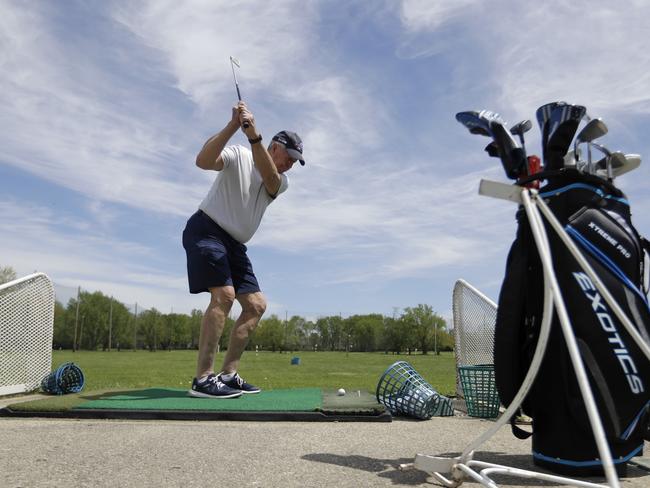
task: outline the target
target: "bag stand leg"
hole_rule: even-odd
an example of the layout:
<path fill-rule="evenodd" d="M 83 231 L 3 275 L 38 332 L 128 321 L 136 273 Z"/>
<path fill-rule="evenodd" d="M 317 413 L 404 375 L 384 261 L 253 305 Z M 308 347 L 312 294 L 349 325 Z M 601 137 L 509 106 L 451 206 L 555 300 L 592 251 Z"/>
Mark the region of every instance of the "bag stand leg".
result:
<path fill-rule="evenodd" d="M 582 487 L 597 488 L 619 488 L 620 484 L 590 386 L 552 264 L 550 247 L 540 210 L 613 309 L 650 361 L 650 349 L 614 300 L 550 210 L 539 196 L 536 190 L 521 188 L 517 194 L 512 185 L 481 181 L 480 194 L 508 200 L 523 204 L 527 214 L 544 271 L 544 309 L 539 338 L 531 364 L 518 393 L 506 410 L 491 428 L 467 446 L 460 456 L 453 458 L 417 454 L 413 463 L 402 467 L 419 469 L 430 474 L 443 485 L 450 488 L 458 486 L 466 479 L 471 479 L 489 488 L 499 488 L 490 477 L 495 474 L 506 474 L 531 479 L 536 479 Z M 529 390 L 539 370 L 540 364 L 547 345 L 554 307 L 556 308 L 567 347 L 585 405 L 603 466 L 607 485 L 593 483 L 490 463 L 472 460 L 474 451 L 497 432 L 516 412 Z"/>

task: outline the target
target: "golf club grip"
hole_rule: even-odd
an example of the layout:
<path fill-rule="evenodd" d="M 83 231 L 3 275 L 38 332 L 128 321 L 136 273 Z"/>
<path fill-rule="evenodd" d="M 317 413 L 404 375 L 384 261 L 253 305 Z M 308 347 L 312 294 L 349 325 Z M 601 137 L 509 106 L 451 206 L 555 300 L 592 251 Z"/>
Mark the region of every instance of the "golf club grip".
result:
<path fill-rule="evenodd" d="M 250 124 L 247 122 L 245 120 L 242 124 L 242 126 L 245 130 L 246 129 L 250 127 Z"/>

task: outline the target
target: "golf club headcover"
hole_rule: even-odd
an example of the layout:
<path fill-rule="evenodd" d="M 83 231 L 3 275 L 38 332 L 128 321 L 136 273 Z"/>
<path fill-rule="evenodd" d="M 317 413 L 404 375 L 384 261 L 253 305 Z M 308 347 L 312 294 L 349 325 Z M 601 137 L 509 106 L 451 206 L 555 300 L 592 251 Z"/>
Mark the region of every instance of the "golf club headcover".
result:
<path fill-rule="evenodd" d="M 551 115 L 547 122 L 547 137 L 546 144 L 543 148 L 545 161 L 545 168 L 549 170 L 560 169 L 564 164 L 564 158 L 569 148 L 577 130 L 579 124 L 586 113 L 586 107 L 579 105 L 558 105 L 552 110 Z"/>
<path fill-rule="evenodd" d="M 519 178 L 526 170 L 526 155 L 524 150 L 514 139 L 508 130 L 500 123 L 493 120 L 490 124 L 490 130 L 497 147 L 502 164 L 508 178 L 513 179 Z"/>
<path fill-rule="evenodd" d="M 488 121 L 484 119 L 479 116 L 479 112 L 475 111 L 464 111 L 456 114 L 456 120 L 466 127 L 472 134 L 476 134 L 486 136 L 490 136 Z"/>

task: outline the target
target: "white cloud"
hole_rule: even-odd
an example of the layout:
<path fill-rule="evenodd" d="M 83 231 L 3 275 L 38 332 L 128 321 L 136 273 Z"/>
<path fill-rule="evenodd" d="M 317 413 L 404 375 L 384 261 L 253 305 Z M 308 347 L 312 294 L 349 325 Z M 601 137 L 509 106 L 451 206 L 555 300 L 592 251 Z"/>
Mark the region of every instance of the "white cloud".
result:
<path fill-rule="evenodd" d="M 469 12 L 476 12 L 480 7 L 482 2 L 478 0 L 403 0 L 401 3 L 401 19 L 405 27 L 410 31 L 435 30 L 452 19 L 465 15 Z"/>
<path fill-rule="evenodd" d="M 64 31 L 53 7 L 3 2 L 0 23 L 0 89 L 2 162 L 75 193 L 86 217 L 77 218 L 74 210 L 3 198 L 0 208 L 4 216 L 2 251 L 20 269 L 49 268 L 68 285 L 105 286 L 109 292 L 160 305 L 205 300 L 187 295 L 182 254 L 176 235 L 131 236 L 110 230 L 135 216 L 175 222 L 159 232 L 169 234 L 200 202 L 216 174 L 194 168 L 194 155 L 204 140 L 226 124 L 235 93 L 228 56 L 239 57 L 242 66 L 238 73 L 241 87 L 269 141 L 272 129 L 295 128 L 305 139 L 307 166 L 292 169 L 290 190 L 272 205 L 251 245 L 265 252 L 289 252 L 298 266 L 313 258 L 323 267 L 302 273 L 323 283 L 386 283 L 486 262 L 500 261 L 480 283 L 495 283 L 502 270 L 501 258 L 514 232 L 514 206 L 477 196 L 479 178 L 505 179 L 497 163 L 481 154 L 482 145 L 453 121 L 453 109 L 492 108 L 509 118 L 532 117 L 537 105 L 557 98 L 588 105 L 592 113 L 624 121 L 610 123 L 610 132 L 634 131 L 636 120 L 622 114 L 642 117 L 649 109 L 647 90 L 650 62 L 644 39 L 648 7 L 640 1 L 623 10 L 601 2 L 521 4 L 502 2 L 408 0 L 370 7 L 354 2 L 342 11 L 361 15 L 349 20 L 326 3 L 294 0 L 237 2 L 198 0 L 179 3 L 161 0 L 137 3 L 120 1 L 81 11 L 89 17 L 87 30 Z M 270 297 L 273 306 L 292 308 L 287 297 Z M 630 185 L 642 191 L 643 180 L 627 176 Z M 150 232 L 133 221 L 131 229 L 143 234 Z M 646 142 L 628 151 L 644 153 Z"/>
<path fill-rule="evenodd" d="M 0 200 L 0 234 L 4 237 L 0 242 L 0 254 L 22 275 L 37 271 L 45 272 L 64 284 L 88 286 L 102 282 L 104 293 L 112 293 L 124 300 L 128 300 L 128 290 L 138 288 L 151 290 L 148 296 L 153 297 L 162 292 L 169 294 L 186 294 L 186 277 L 182 274 L 174 275 L 143 263 L 157 254 L 156 250 L 133 241 L 121 240 L 114 235 L 91 229 L 90 223 L 75 217 L 60 214 L 49 208 L 10 200 Z M 160 304 L 162 300 L 159 296 L 154 303 Z"/>
<path fill-rule="evenodd" d="M 646 89 L 650 80 L 650 53 L 647 49 L 645 20 L 650 16 L 650 4 L 637 2 L 622 9 L 608 2 L 580 2 L 546 2 L 531 10 L 523 6 L 504 12 L 503 22 L 510 23 L 514 28 L 500 32 L 504 47 L 497 58 L 499 64 L 495 67 L 502 75 L 502 97 L 516 102 L 516 107 L 529 109 L 547 101 L 562 99 L 587 105 L 592 112 L 597 114 L 636 111 L 650 112 L 650 95 Z M 525 36 L 535 42 L 516 42 L 518 36 Z"/>
<path fill-rule="evenodd" d="M 236 2 L 199 0 L 180 3 L 168 0 L 146 2 L 142 4 L 124 3 L 115 10 L 115 18 L 126 26 L 146 44 L 161 54 L 179 89 L 191 97 L 199 107 L 214 106 L 215 100 L 222 101 L 225 93 L 230 101 L 235 93 L 229 59 L 229 55 L 239 59 L 241 66 L 241 85 L 255 89 L 281 93 L 288 84 L 301 75 L 292 67 L 308 60 L 311 47 L 311 26 L 314 21 L 314 5 L 296 0 Z"/>
<path fill-rule="evenodd" d="M 623 8 L 603 0 L 566 2 L 559 0 L 536 3 L 516 3 L 502 0 L 488 4 L 474 0 L 402 0 L 401 5 L 401 20 L 405 28 L 404 39 L 413 53 L 431 55 L 442 51 L 434 45 L 440 43 L 449 54 L 456 50 L 446 37 L 451 34 L 443 29 L 448 22 L 454 21 L 453 36 L 461 47 L 474 49 L 454 57 L 456 70 L 465 63 L 474 65 L 474 82 L 480 84 L 489 83 L 489 90 L 497 90 L 491 102 L 502 110 L 511 109 L 520 114 L 532 113 L 538 106 L 549 101 L 560 100 L 585 104 L 597 114 L 628 111 L 650 112 L 650 97 L 647 88 L 650 77 L 650 52 L 647 48 L 646 20 L 650 14 L 650 4 L 640 1 L 630 2 Z M 439 33 L 438 37 L 412 37 L 423 33 Z M 468 75 L 472 69 L 464 70 Z"/>

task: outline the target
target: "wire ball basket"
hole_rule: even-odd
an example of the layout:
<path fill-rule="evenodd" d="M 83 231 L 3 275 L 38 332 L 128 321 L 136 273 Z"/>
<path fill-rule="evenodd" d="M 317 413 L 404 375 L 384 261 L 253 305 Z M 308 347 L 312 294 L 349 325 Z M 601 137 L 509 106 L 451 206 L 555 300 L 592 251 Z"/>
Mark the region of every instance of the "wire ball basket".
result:
<path fill-rule="evenodd" d="M 82 370 L 76 364 L 69 362 L 61 365 L 45 377 L 41 382 L 41 388 L 43 392 L 58 395 L 81 392 L 84 386 L 85 380 Z"/>
<path fill-rule="evenodd" d="M 392 414 L 409 416 L 421 419 L 428 419 L 435 415 L 447 416 L 453 414 L 449 400 L 439 395 L 419 374 L 410 364 L 404 361 L 398 361 L 389 367 L 383 374 L 379 381 L 376 392 L 377 401 L 385 406 Z"/>

